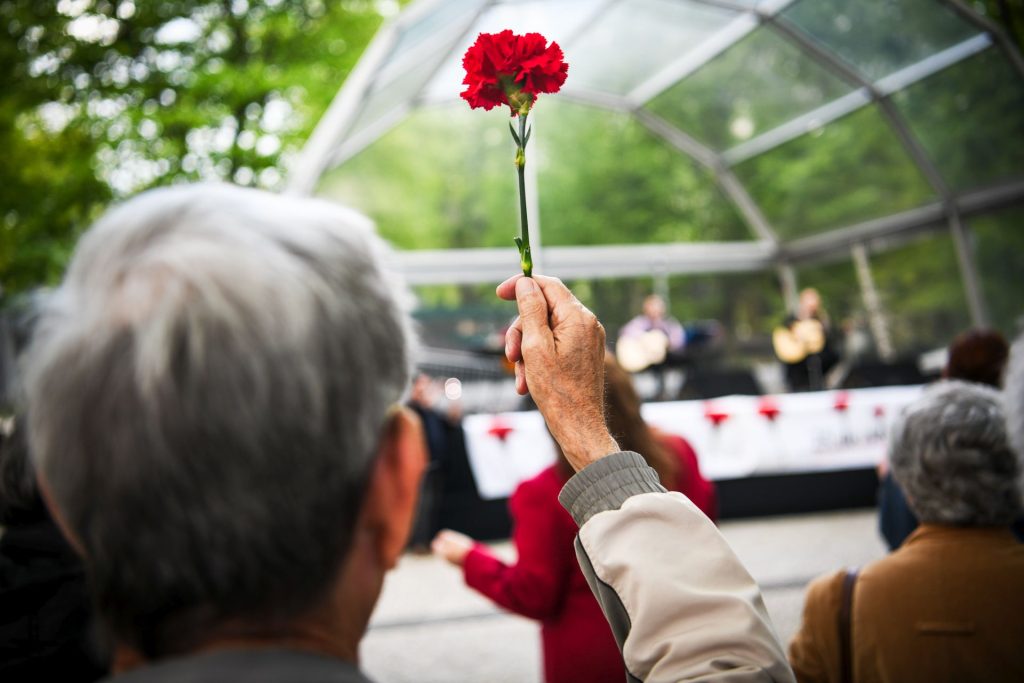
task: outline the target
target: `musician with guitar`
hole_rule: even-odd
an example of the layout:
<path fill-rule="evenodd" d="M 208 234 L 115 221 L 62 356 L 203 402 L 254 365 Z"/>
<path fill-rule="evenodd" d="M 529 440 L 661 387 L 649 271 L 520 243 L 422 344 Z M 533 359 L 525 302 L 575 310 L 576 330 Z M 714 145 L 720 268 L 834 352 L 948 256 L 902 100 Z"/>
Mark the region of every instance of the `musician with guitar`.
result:
<path fill-rule="evenodd" d="M 686 343 L 686 333 L 681 323 L 667 314 L 665 301 L 656 294 L 650 294 L 643 301 L 642 313 L 632 319 L 620 329 L 616 347 L 616 355 L 620 365 L 629 372 L 639 372 L 648 368 L 654 369 L 659 380 L 659 394 L 663 395 L 665 391 L 663 371 L 666 363 L 678 357 Z"/>
<path fill-rule="evenodd" d="M 813 288 L 806 288 L 800 294 L 797 314 L 787 316 L 785 323 L 774 330 L 772 339 L 775 353 L 784 366 L 787 383 L 791 391 L 819 390 L 825 388 L 825 377 L 839 360 L 839 354 L 835 351 L 827 314 L 822 307 L 819 292 Z"/>

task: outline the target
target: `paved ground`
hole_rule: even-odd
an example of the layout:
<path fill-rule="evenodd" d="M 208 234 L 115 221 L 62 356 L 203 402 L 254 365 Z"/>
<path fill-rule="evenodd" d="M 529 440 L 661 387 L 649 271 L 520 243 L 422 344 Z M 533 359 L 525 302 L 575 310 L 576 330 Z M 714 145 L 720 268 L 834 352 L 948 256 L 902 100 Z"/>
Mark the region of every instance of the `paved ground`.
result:
<path fill-rule="evenodd" d="M 408 555 L 389 577 L 361 652 L 363 669 L 378 683 L 533 683 L 540 680 L 539 630 L 534 622 L 499 611 L 491 603 L 463 585 L 459 571 L 434 558 Z M 771 518 L 753 521 L 724 522 L 721 527 L 726 538 L 762 587 L 767 608 L 783 641 L 787 642 L 799 625 L 804 586 L 814 576 L 844 566 L 860 565 L 883 555 L 886 550 L 876 531 L 875 512 L 857 511 Z M 511 559 L 515 552 L 508 543 L 494 545 L 497 552 Z"/>

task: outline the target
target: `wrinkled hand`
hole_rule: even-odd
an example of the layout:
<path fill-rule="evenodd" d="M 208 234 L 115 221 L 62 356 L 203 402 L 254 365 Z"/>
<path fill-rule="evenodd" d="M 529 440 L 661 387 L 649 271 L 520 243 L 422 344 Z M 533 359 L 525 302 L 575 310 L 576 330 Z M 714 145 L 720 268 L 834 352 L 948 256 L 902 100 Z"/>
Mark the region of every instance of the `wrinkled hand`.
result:
<path fill-rule="evenodd" d="M 559 279 L 541 276 L 526 278 L 518 274 L 498 286 L 497 293 L 503 300 L 517 300 L 520 316 L 506 333 L 506 356 L 515 366 L 517 393 L 530 393 L 569 462 L 577 471 L 603 456 L 619 450 L 605 426 L 603 405 L 605 332 L 597 318 L 573 296 Z"/>
<path fill-rule="evenodd" d="M 443 529 L 437 534 L 431 543 L 431 548 L 434 554 L 446 560 L 454 565 L 460 566 L 464 564 L 465 558 L 473 547 L 475 543 L 472 538 L 464 534 L 447 529 Z"/>

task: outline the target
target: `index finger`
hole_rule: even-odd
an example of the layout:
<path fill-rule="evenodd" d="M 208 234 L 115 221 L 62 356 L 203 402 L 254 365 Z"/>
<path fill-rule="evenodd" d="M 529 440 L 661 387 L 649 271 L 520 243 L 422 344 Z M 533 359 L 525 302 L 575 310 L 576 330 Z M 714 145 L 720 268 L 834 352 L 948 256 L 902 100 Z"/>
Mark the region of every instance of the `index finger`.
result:
<path fill-rule="evenodd" d="M 532 277 L 544 295 L 550 310 L 560 303 L 570 303 L 576 301 L 575 297 L 559 278 L 539 275 L 534 275 Z M 499 297 L 508 301 L 516 301 L 516 282 L 524 277 L 521 273 L 506 280 L 497 286 L 496 292 Z"/>

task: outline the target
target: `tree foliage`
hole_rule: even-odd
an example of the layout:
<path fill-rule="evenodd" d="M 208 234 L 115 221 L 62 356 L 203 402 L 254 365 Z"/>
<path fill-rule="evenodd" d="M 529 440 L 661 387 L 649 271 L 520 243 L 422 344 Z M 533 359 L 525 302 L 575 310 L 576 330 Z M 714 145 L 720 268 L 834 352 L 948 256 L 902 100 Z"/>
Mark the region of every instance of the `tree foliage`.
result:
<path fill-rule="evenodd" d="M 152 186 L 187 180 L 217 179 L 270 188 L 278 187 L 289 155 L 301 145 L 382 20 L 381 11 L 399 6 L 370 0 L 168 0 L 62 0 L 56 2 L 0 1 L 0 58 L 0 140 L 6 155 L 0 191 L 0 284 L 12 291 L 55 280 L 77 236 L 108 202 Z"/>

